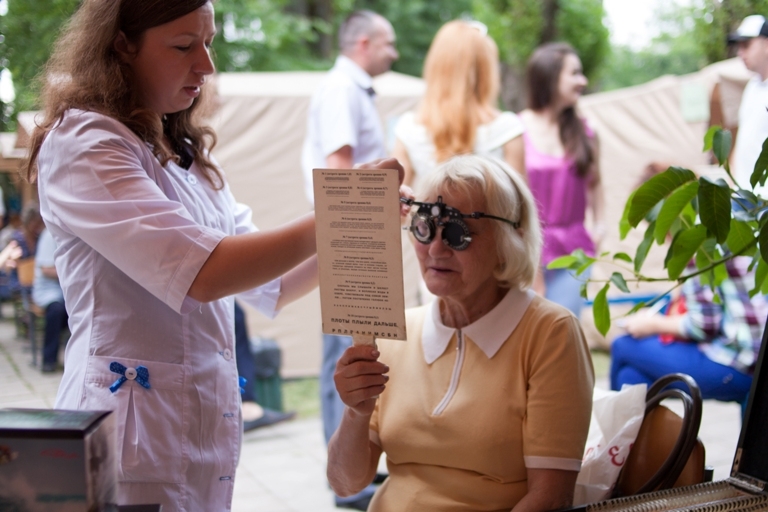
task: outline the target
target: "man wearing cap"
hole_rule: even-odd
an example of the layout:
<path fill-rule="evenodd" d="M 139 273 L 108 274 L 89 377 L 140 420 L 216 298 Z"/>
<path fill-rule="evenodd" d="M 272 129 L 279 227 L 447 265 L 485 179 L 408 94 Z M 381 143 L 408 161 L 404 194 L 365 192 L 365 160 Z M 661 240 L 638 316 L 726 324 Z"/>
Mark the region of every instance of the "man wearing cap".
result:
<path fill-rule="evenodd" d="M 348 169 L 357 164 L 385 157 L 387 153 L 382 125 L 374 102 L 375 94 L 372 84 L 372 78 L 389 70 L 398 56 L 395 46 L 395 34 L 391 25 L 384 17 L 371 11 L 362 10 L 352 13 L 341 25 L 338 36 L 340 53 L 334 65 L 312 97 L 307 125 L 307 132 L 302 151 L 302 168 L 305 180 L 305 191 L 309 200 L 314 202 L 312 170 L 316 168 L 333 168 Z M 338 428 L 345 407 L 336 390 L 333 378 L 337 361 L 352 342 L 351 337 L 323 334 L 323 357 L 320 375 L 321 410 L 326 443 Z M 365 510 L 376 488 L 369 486 L 359 494 L 344 498 L 336 496 L 337 507 Z"/>
<path fill-rule="evenodd" d="M 739 126 L 733 155 L 732 166 L 734 176 L 740 187 L 750 189 L 749 181 L 764 142 L 768 136 L 768 23 L 763 15 L 752 15 L 745 18 L 734 33 L 729 35 L 728 43 L 738 45 L 738 55 L 749 70 L 756 74 L 748 83 L 743 94 L 739 111 Z"/>

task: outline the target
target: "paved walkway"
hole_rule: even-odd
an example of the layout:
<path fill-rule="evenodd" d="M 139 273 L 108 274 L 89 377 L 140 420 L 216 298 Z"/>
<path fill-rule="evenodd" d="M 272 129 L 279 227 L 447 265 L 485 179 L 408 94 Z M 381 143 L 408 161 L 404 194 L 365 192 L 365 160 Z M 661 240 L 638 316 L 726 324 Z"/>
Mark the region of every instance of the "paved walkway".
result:
<path fill-rule="evenodd" d="M 237 475 L 233 505 L 233 512 L 300 512 L 311 510 L 318 512 L 335 511 L 332 495 L 325 482 L 325 464 L 326 456 L 319 417 L 283 423 L 244 434 L 241 460 Z M 13 321 L 0 319 L 0 407 L 50 408 L 53 404 L 61 374 L 42 374 L 30 365 L 31 359 L 28 343 L 16 338 Z M 708 464 L 715 468 L 714 479 L 719 480 L 728 476 L 740 429 L 740 408 L 735 404 L 706 401 L 700 435 L 706 447 Z M 605 387 L 607 383 L 603 380 L 598 384 Z"/>

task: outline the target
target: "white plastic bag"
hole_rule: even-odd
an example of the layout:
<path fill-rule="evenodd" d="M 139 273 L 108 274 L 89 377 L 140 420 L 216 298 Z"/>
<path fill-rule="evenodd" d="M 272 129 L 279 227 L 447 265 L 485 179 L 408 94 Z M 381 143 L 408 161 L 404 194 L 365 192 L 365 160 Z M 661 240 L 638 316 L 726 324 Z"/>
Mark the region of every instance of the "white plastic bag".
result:
<path fill-rule="evenodd" d="M 644 383 L 639 385 L 625 386 L 620 392 L 594 389 L 592 417 L 581 470 L 577 479 L 574 498 L 574 505 L 581 505 L 606 499 L 612 490 L 638 433 L 644 417 L 647 387 Z"/>

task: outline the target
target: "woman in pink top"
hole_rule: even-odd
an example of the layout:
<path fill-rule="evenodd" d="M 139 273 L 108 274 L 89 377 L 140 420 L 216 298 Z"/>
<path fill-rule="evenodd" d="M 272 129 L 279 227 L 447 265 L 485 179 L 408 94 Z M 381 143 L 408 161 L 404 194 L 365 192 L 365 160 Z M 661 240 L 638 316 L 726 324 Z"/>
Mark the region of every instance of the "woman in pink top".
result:
<path fill-rule="evenodd" d="M 564 43 L 551 43 L 538 47 L 529 60 L 527 70 L 529 97 L 529 108 L 519 114 L 526 128 L 524 135 L 526 170 L 530 186 L 538 206 L 543 227 L 544 243 L 541 265 L 542 270 L 537 278 L 535 289 L 551 300 L 567 307 L 578 317 L 583 302 L 579 293 L 580 283 L 568 270 L 547 270 L 545 266 L 555 259 L 580 248 L 591 257 L 604 234 L 603 216 L 604 200 L 598 164 L 598 150 L 597 137 L 584 120 L 578 117 L 575 107 L 587 84 L 579 58 L 572 47 Z M 592 233 L 588 232 L 584 224 L 586 209 L 592 210 Z"/>

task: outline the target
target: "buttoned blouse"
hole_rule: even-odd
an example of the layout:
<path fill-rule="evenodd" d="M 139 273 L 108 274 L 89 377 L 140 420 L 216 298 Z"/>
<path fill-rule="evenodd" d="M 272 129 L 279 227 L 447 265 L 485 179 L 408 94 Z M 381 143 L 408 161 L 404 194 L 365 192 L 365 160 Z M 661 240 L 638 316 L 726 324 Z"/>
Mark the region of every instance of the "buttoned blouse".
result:
<path fill-rule="evenodd" d="M 384 451 L 390 475 L 375 496 L 368 510 L 375 512 L 436 510 L 445 511 L 509 511 L 527 493 L 527 467 L 579 471 L 589 426 L 594 378 L 590 355 L 578 321 L 569 311 L 527 291 L 511 290 L 492 311 L 460 331 L 441 324 L 438 302 L 407 311 L 408 341 L 379 340 L 380 360 L 390 367 L 388 386 L 379 398 L 370 423 L 370 439 Z"/>
<path fill-rule="evenodd" d="M 249 209 L 236 203 L 227 186 L 217 191 L 206 181 L 196 163 L 188 171 L 171 162 L 162 166 L 146 144 L 120 122 L 96 113 L 70 109 L 61 123 L 47 135 L 39 154 L 39 189 L 41 213 L 56 242 L 55 260 L 69 315 L 71 335 L 65 354 L 65 370 L 54 407 L 114 411 L 117 427 L 118 499 L 121 504 L 162 503 L 164 511 L 229 511 L 242 433 L 237 370 L 234 357 L 234 305 L 231 297 L 202 304 L 186 295 L 200 268 L 223 237 L 254 230 Z M 245 300 L 268 315 L 274 315 L 280 287 L 279 280 L 243 295 Z M 138 378 L 140 366 L 148 369 L 148 389 Z M 127 378 L 117 389 L 111 389 L 122 376 Z"/>

